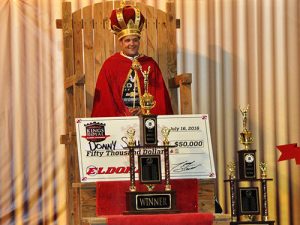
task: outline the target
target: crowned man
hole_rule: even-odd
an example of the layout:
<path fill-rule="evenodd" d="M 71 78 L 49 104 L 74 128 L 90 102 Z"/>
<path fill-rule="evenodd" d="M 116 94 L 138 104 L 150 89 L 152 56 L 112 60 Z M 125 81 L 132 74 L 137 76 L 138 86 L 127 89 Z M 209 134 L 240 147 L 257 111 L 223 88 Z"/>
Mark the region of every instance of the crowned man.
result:
<path fill-rule="evenodd" d="M 148 92 L 153 95 L 156 102 L 155 106 L 151 111 L 152 114 L 159 115 L 173 114 L 169 96 L 159 67 L 155 61 L 150 57 L 140 54 L 139 55 L 140 39 L 141 33 L 145 19 L 140 10 L 132 6 L 121 6 L 120 8 L 113 10 L 110 19 L 110 24 L 111 30 L 117 37 L 121 51 L 111 56 L 104 62 L 99 74 L 96 86 L 93 106 L 92 117 L 132 116 L 141 114 L 140 100 L 145 91 L 144 82 L 144 78 L 142 72 L 149 69 L 148 84 Z"/>

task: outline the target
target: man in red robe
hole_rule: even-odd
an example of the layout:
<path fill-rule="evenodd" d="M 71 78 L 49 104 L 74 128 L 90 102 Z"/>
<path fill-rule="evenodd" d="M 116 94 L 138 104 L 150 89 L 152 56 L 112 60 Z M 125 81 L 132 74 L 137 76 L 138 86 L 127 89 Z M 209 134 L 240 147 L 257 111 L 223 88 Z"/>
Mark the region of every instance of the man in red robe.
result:
<path fill-rule="evenodd" d="M 151 114 L 160 115 L 173 114 L 168 92 L 164 83 L 163 77 L 157 63 L 150 57 L 139 54 L 140 38 L 140 33 L 142 29 L 144 21 L 144 17 L 137 8 L 130 6 L 125 6 L 113 11 L 110 18 L 111 26 L 111 30 L 117 35 L 121 49 L 121 52 L 114 54 L 105 61 L 100 71 L 97 82 L 95 91 L 92 117 L 132 116 L 141 114 L 140 100 L 145 91 L 144 82 L 144 77 L 143 73 L 149 70 L 148 83 L 148 92 L 153 95 L 156 103 L 154 108 L 151 110 Z"/>

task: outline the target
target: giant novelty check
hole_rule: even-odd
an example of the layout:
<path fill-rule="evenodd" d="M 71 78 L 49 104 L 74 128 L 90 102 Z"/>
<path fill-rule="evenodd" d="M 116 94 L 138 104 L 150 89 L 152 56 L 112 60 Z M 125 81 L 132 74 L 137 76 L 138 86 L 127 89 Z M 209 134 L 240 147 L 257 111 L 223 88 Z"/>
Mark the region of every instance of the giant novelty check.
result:
<path fill-rule="evenodd" d="M 140 129 L 140 121 L 139 117 L 105 117 L 101 118 L 80 118 L 76 119 L 77 144 L 78 149 L 80 176 L 82 182 L 89 182 L 119 180 L 129 180 L 130 174 L 129 155 L 127 147 L 127 129 L 132 128 L 136 129 L 135 138 L 136 145 L 139 145 Z M 215 178 L 215 171 L 209 124 L 208 114 L 194 114 L 192 115 L 170 115 L 157 117 L 158 129 L 158 146 L 162 144 L 163 137 L 160 130 L 165 126 L 171 129 L 169 136 L 170 145 L 175 146 L 170 149 L 170 163 L 171 179 L 180 179 L 195 178 L 200 179 Z M 162 163 L 162 174 L 164 178 L 164 167 L 163 148 L 158 148 L 149 147 L 145 148 L 135 148 L 136 174 L 138 170 L 137 156 L 143 154 L 148 155 L 152 154 L 161 155 Z M 138 174 L 135 178 L 138 179 Z"/>

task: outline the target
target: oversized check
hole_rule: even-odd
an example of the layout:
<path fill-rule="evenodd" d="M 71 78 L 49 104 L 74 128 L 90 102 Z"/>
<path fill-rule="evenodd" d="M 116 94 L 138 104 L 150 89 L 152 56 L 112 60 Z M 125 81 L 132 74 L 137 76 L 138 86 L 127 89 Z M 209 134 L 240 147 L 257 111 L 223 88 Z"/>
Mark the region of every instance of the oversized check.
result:
<path fill-rule="evenodd" d="M 80 118 L 76 119 L 76 126 L 80 176 L 82 182 L 108 181 L 111 180 L 129 180 L 130 165 L 129 164 L 129 153 L 127 148 L 127 129 L 132 128 L 136 129 L 135 138 L 136 145 L 139 146 L 140 130 L 140 121 L 139 117 L 104 117 L 100 118 Z M 170 145 L 175 146 L 170 149 L 170 170 L 172 179 L 184 179 L 191 178 L 204 179 L 216 177 L 211 140 L 208 115 L 204 114 L 195 114 L 191 115 L 170 115 L 157 117 L 158 131 L 158 146 L 162 145 L 163 137 L 160 130 L 165 126 L 171 129 L 169 136 Z M 138 155 L 160 154 L 162 161 L 162 174 L 164 178 L 164 165 L 163 148 L 158 148 L 149 147 L 145 148 L 135 148 L 135 159 L 136 173 L 138 173 L 138 165 L 137 161 Z M 138 174 L 135 178 L 138 179 Z"/>

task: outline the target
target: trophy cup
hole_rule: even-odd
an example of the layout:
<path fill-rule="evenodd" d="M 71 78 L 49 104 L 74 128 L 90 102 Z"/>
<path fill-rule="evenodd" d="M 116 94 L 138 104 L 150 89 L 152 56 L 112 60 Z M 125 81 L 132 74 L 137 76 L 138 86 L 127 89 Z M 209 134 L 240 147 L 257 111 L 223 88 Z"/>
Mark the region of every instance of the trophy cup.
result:
<path fill-rule="evenodd" d="M 242 145 L 244 145 L 244 149 L 238 151 L 238 155 L 239 173 L 239 179 L 255 179 L 256 177 L 256 159 L 255 154 L 256 150 L 250 150 L 249 147 L 253 142 L 252 132 L 248 130 L 247 125 L 248 115 L 249 105 L 247 105 L 247 107 L 243 109 L 239 108 L 243 118 L 243 129 L 241 133 L 240 132 L 240 136 L 239 140 Z"/>
<path fill-rule="evenodd" d="M 171 190 L 170 179 L 169 152 L 170 147 L 168 137 L 171 130 L 165 127 L 161 130 L 163 138 L 163 145 L 158 147 L 157 134 L 157 115 L 151 115 L 151 109 L 155 107 L 156 103 L 153 96 L 149 92 L 148 88 L 149 84 L 150 65 L 147 70 L 143 71 L 140 65 L 134 65 L 139 68 L 143 75 L 144 79 L 144 94 L 141 96 L 140 103 L 142 110 L 142 115 L 140 116 L 141 134 L 141 139 L 140 141 L 141 145 L 137 146 L 134 145 L 134 132 L 130 129 L 127 131 L 128 135 L 128 144 L 130 163 L 130 185 L 129 190 L 126 194 L 127 211 L 124 212 L 124 214 L 174 213 L 177 212 L 176 207 L 176 198 L 175 191 Z M 161 158 L 160 154 L 156 155 L 144 155 L 142 154 L 138 156 L 139 178 L 139 183 L 143 184 L 147 187 L 147 191 L 136 191 L 134 172 L 135 167 L 134 164 L 134 149 L 139 148 L 148 149 L 146 148 L 155 149 L 159 147 L 164 149 L 165 181 L 165 191 L 158 191 L 154 190 L 156 184 L 162 183 L 161 166 Z"/>
<path fill-rule="evenodd" d="M 252 132 L 247 128 L 249 104 L 246 108 L 240 108 L 243 120 L 243 129 L 239 136 L 239 142 L 243 145 L 243 149 L 237 151 L 238 156 L 237 169 L 237 174 L 236 171 L 236 164 L 233 162 L 227 163 L 228 179 L 224 180 L 230 184 L 231 219 L 230 225 L 255 225 L 259 224 L 270 225 L 274 225 L 275 221 L 271 220 L 268 220 L 268 205 L 267 182 L 273 180 L 268 178 L 267 177 L 267 164 L 262 161 L 259 165 L 261 178 L 257 179 L 256 170 L 256 150 L 249 149 L 253 141 Z M 261 189 L 256 183 L 261 182 Z M 258 215 L 261 215 L 261 220 L 259 220 Z"/>

